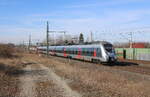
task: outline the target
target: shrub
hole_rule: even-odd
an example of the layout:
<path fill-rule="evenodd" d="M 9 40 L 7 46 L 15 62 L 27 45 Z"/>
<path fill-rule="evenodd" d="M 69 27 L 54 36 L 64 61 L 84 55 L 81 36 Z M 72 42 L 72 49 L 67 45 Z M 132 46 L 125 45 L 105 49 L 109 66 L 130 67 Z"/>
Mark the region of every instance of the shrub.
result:
<path fill-rule="evenodd" d="M 0 44 L 0 57 L 3 58 L 8 58 L 13 57 L 14 50 L 14 46 L 7 44 Z"/>

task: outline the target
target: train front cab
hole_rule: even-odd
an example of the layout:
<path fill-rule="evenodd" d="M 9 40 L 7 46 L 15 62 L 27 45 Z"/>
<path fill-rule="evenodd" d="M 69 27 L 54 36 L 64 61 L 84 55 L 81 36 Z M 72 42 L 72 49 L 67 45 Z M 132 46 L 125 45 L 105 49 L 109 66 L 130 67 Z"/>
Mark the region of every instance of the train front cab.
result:
<path fill-rule="evenodd" d="M 104 44 L 104 48 L 106 53 L 106 55 L 105 55 L 108 63 L 113 63 L 117 61 L 117 59 L 115 51 L 112 44 Z"/>

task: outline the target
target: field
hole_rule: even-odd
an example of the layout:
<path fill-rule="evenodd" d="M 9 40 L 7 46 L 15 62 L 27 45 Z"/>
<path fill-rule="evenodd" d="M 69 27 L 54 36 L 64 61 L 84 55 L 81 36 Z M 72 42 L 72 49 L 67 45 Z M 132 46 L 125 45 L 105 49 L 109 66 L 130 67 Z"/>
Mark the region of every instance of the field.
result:
<path fill-rule="evenodd" d="M 19 57 L 9 58 L 0 58 L 0 97 L 150 97 L 150 62 L 133 61 L 127 60 L 120 60 L 122 61 L 115 64 L 111 64 L 111 66 L 93 63 L 67 59 L 64 58 L 51 56 L 48 58 L 44 56 L 39 56 L 35 54 L 23 54 Z"/>

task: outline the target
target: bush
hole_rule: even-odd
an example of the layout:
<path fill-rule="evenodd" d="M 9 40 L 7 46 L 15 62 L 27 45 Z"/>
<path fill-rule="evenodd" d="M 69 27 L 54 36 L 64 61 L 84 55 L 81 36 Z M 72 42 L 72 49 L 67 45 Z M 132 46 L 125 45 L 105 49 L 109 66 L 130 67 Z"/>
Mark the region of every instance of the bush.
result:
<path fill-rule="evenodd" d="M 14 46 L 7 44 L 0 44 L 0 57 L 3 58 L 8 58 L 13 57 L 14 50 Z"/>

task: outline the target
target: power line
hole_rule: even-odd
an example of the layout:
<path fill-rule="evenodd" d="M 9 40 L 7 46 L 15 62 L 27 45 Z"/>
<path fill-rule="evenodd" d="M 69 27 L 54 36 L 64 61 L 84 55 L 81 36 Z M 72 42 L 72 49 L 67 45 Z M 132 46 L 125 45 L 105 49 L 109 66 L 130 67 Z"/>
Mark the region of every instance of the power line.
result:
<path fill-rule="evenodd" d="M 49 33 L 64 33 L 64 37 L 65 37 L 66 31 L 50 31 L 49 28 L 49 22 L 47 20 L 47 29 L 46 34 L 47 32 L 46 36 L 47 44 L 47 56 L 49 56 Z"/>

